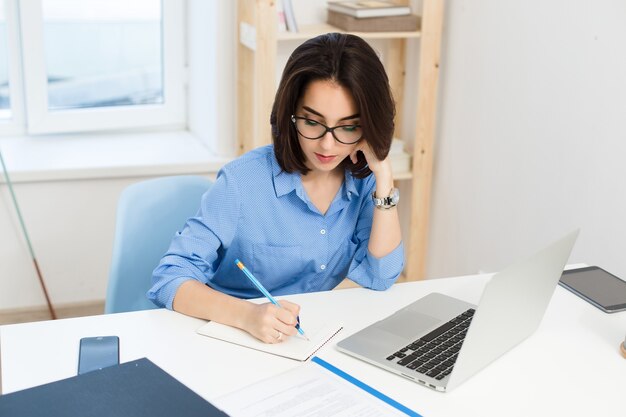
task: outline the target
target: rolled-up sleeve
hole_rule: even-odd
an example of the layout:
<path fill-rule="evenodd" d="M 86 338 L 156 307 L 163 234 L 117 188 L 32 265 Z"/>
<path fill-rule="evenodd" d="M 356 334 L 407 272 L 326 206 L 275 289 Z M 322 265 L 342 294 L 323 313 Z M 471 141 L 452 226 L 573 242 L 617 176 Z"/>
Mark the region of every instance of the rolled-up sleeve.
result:
<path fill-rule="evenodd" d="M 364 198 L 353 240 L 357 242 L 357 250 L 349 267 L 348 274 L 348 278 L 364 287 L 376 290 L 385 290 L 392 286 L 400 275 L 404 267 L 404 246 L 402 240 L 397 247 L 388 254 L 380 258 L 377 258 L 369 252 L 368 247 L 372 225 L 374 205 L 370 198 Z M 371 181 L 366 195 L 370 196 L 375 186 L 375 182 Z"/>
<path fill-rule="evenodd" d="M 220 171 L 214 184 L 203 196 L 198 214 L 188 220 L 182 230 L 175 234 L 169 248 L 154 271 L 152 278 L 152 286 L 147 293 L 147 297 L 158 306 L 172 309 L 173 300 L 181 284 L 186 281 L 193 279 L 206 284 L 212 277 L 219 266 L 218 259 L 218 251 L 228 248 L 236 230 L 239 214 L 239 195 L 236 184 L 225 171 Z"/>
<path fill-rule="evenodd" d="M 348 277 L 357 283 L 367 288 L 378 290 L 385 290 L 392 286 L 401 274 L 404 266 L 404 249 L 402 241 L 392 252 L 381 258 L 377 258 L 372 255 L 367 248 L 367 244 L 357 250 L 357 254 L 350 266 Z M 359 250 L 366 254 L 359 256 L 360 261 L 356 259 L 359 254 Z"/>

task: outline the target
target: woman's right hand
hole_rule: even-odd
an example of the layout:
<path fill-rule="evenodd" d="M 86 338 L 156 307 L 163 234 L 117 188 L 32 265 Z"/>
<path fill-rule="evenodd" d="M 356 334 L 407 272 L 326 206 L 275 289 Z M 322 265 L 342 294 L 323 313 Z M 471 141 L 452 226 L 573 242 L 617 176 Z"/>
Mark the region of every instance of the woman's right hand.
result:
<path fill-rule="evenodd" d="M 287 337 L 295 335 L 298 331 L 295 327 L 300 309 L 300 306 L 285 300 L 280 300 L 280 307 L 271 303 L 257 304 L 251 303 L 250 307 L 244 315 L 242 325 L 242 329 L 246 331 L 263 342 L 271 344 L 283 342 Z"/>

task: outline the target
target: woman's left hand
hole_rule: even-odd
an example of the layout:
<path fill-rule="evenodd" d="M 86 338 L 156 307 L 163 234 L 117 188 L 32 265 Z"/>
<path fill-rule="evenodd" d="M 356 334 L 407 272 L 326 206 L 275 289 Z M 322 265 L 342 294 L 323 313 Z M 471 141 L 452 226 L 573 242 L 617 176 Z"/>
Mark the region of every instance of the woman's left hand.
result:
<path fill-rule="evenodd" d="M 357 144 L 350 156 L 351 161 L 356 164 L 358 160 L 356 155 L 359 151 L 363 152 L 366 161 L 370 169 L 374 174 L 377 180 L 392 180 L 392 172 L 389 158 L 385 158 L 384 160 L 379 160 L 374 153 L 367 141 L 363 140 Z"/>

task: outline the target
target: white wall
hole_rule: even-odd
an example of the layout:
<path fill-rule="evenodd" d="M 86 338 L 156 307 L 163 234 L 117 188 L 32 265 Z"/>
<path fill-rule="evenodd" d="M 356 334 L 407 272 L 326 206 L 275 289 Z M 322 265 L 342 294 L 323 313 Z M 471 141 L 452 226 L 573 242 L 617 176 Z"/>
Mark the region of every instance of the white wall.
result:
<path fill-rule="evenodd" d="M 55 306 L 104 300 L 106 292 L 113 245 L 117 202 L 123 189 L 136 182 L 149 179 L 155 176 L 127 176 L 129 177 L 74 180 L 19 182 L 13 185 L 34 250 L 51 299 Z M 0 310 L 6 310 L 45 306 L 45 300 L 6 184 L 0 182 Z M 189 172 L 179 172 L 169 173 L 164 171 L 162 175 L 180 174 L 204 175 L 214 180 L 214 173 L 201 173 L 190 169 Z"/>
<path fill-rule="evenodd" d="M 439 129 L 434 177 L 434 195 L 428 271 L 434 277 L 500 269 L 517 257 L 526 255 L 572 228 L 581 227 L 581 234 L 569 261 L 598 264 L 626 279 L 626 259 L 623 255 L 626 241 L 626 194 L 623 190 L 626 177 L 626 52 L 626 4 L 623 0 L 567 1 L 472 0 L 447 2 L 445 37 L 442 60 Z"/>
<path fill-rule="evenodd" d="M 439 117 L 434 171 L 427 276 L 438 277 L 498 270 L 520 257 L 524 257 L 576 227 L 581 227 L 581 234 L 569 262 L 597 263 L 626 279 L 626 259 L 621 255 L 626 246 L 626 224 L 621 215 L 626 212 L 626 193 L 621 192 L 626 174 L 626 95 L 626 3 L 622 0 L 575 1 L 459 0 L 446 2 L 439 99 Z M 415 108 L 415 74 L 418 64 L 419 41 L 410 41 L 407 70 L 406 105 L 410 116 Z M 309 2 L 295 2 L 298 20 L 310 24 L 325 17 L 319 10 L 324 3 L 316 0 Z M 279 47 L 279 61 L 284 60 L 293 47 L 290 42 Z M 404 130 L 408 138 L 413 135 L 412 117 L 405 117 Z M 411 1 L 417 10 L 421 8 L 421 1 Z M 376 43 L 376 47 L 384 53 L 384 44 Z"/>
<path fill-rule="evenodd" d="M 14 188 L 35 252 L 52 300 L 56 305 L 104 299 L 111 255 L 115 220 L 115 208 L 119 194 L 124 187 L 138 179 L 127 179 L 88 180 L 14 183 Z M 6 184 L 0 184 L 0 310 L 46 305 Z"/>
<path fill-rule="evenodd" d="M 187 54 L 189 82 L 188 93 L 188 126 L 190 131 L 202 139 L 209 149 L 219 156 L 235 156 L 238 150 L 237 142 L 226 138 L 236 137 L 236 98 L 235 94 L 236 82 L 236 51 L 237 44 L 235 26 L 232 22 L 236 21 L 236 2 L 215 0 L 188 0 Z"/>

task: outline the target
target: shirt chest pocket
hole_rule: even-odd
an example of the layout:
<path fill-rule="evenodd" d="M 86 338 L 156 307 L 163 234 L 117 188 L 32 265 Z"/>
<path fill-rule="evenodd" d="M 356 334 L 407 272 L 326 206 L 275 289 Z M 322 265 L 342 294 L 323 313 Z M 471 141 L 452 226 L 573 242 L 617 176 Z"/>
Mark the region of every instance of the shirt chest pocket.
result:
<path fill-rule="evenodd" d="M 301 246 L 276 246 L 261 244 L 255 244 L 253 247 L 253 257 L 252 272 L 270 293 L 275 289 L 282 287 L 295 281 L 300 278 L 305 267 Z"/>

